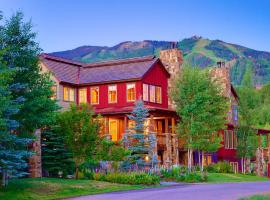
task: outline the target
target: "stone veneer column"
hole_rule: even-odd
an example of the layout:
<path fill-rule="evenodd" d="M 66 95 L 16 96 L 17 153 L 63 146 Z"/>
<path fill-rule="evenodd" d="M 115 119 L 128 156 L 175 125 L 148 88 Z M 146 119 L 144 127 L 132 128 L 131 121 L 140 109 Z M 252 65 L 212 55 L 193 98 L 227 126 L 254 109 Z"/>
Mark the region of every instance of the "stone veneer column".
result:
<path fill-rule="evenodd" d="M 160 59 L 167 70 L 170 74 L 171 76 L 168 83 L 168 92 L 169 92 L 172 86 L 175 79 L 180 72 L 182 63 L 183 63 L 183 57 L 182 53 L 179 49 L 175 48 L 173 49 L 169 49 L 160 51 Z M 175 107 L 172 100 L 169 97 L 169 108 L 175 108 Z"/>
<path fill-rule="evenodd" d="M 29 163 L 29 176 L 33 178 L 42 177 L 42 171 L 41 154 L 41 130 L 39 129 L 37 129 L 34 134 L 36 136 L 36 140 L 34 141 L 32 146 L 32 150 L 35 154 L 31 157 L 30 156 Z"/>

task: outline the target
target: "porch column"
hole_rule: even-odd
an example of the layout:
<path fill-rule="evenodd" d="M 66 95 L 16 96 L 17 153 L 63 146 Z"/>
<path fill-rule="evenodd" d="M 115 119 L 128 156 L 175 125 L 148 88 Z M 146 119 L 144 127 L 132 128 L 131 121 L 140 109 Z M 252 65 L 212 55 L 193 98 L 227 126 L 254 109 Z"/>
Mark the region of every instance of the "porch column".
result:
<path fill-rule="evenodd" d="M 157 156 L 158 152 L 157 141 L 158 136 L 157 138 L 157 132 L 154 133 L 154 122 L 154 117 L 152 113 L 150 116 L 150 121 L 149 132 L 152 133 L 156 134 L 155 135 L 156 137 L 156 141 L 155 148 L 153 154 Z"/>
<path fill-rule="evenodd" d="M 259 145 L 256 152 L 256 174 L 259 176 L 263 176 L 264 172 L 263 167 L 264 169 L 264 158 L 262 145 L 261 140 L 261 135 L 258 135 L 258 141 Z"/>
<path fill-rule="evenodd" d="M 37 129 L 34 134 L 36 137 L 36 138 L 32 145 L 32 149 L 31 150 L 36 153 L 30 157 L 29 160 L 29 177 L 33 178 L 37 178 L 42 177 L 42 168 L 41 151 L 41 129 Z"/>
<path fill-rule="evenodd" d="M 104 127 L 105 131 L 104 129 L 104 134 L 107 138 L 107 139 L 111 140 L 111 137 L 109 133 L 109 119 L 110 118 L 106 117 L 104 119 L 104 123 L 105 129 Z"/>

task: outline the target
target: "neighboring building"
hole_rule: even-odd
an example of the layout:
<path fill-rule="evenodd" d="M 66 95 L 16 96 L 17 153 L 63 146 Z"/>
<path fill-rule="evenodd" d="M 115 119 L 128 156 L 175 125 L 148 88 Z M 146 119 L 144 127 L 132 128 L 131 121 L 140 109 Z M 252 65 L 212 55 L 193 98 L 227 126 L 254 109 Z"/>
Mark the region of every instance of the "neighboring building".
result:
<path fill-rule="evenodd" d="M 109 61 L 87 64 L 61 58 L 46 54 L 40 55 L 40 64 L 43 72 L 51 71 L 54 84 L 53 89 L 55 92 L 54 98 L 58 99 L 60 105 L 64 109 L 68 108 L 70 103 L 88 103 L 92 105 L 96 113 L 100 114 L 104 117 L 105 123 L 102 133 L 109 136 L 114 141 L 121 140 L 126 128 L 132 123 L 127 116 L 133 110 L 134 102 L 138 99 L 142 99 L 149 110 L 150 116 L 146 122 L 153 131 L 157 132 L 158 146 L 157 152 L 161 164 L 168 166 L 175 164 L 186 164 L 187 160 L 187 154 L 183 147 L 183 142 L 179 141 L 175 132 L 175 128 L 178 118 L 172 102 L 168 97 L 168 89 L 171 85 L 172 81 L 176 75 L 180 71 L 183 60 L 182 53 L 177 49 L 169 49 L 160 52 L 160 59 L 152 56 Z M 218 67 L 214 68 L 212 72 L 214 77 L 219 78 L 224 89 L 224 95 L 230 99 L 231 107 L 230 111 L 228 112 L 227 129 L 220 132 L 224 138 L 222 143 L 224 147 L 220 148 L 217 153 L 211 154 L 207 154 L 205 163 L 209 164 L 218 160 L 229 160 L 235 169 L 239 168 L 238 160 L 235 155 L 236 139 L 234 128 L 237 124 L 238 120 L 237 106 L 238 102 L 238 97 L 230 81 L 230 75 L 228 67 L 224 63 L 219 63 Z M 195 157 L 194 163 L 196 163 L 196 154 Z"/>

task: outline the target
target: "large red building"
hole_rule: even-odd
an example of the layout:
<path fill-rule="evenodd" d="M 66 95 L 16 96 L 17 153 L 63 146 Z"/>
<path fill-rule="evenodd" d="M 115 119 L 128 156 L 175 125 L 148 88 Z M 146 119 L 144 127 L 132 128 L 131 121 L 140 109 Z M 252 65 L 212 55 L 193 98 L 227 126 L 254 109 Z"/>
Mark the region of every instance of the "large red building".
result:
<path fill-rule="evenodd" d="M 92 105 L 96 113 L 100 114 L 104 117 L 105 123 L 103 134 L 110 135 L 111 139 L 115 141 L 121 140 L 125 130 L 131 122 L 127 116 L 133 109 L 135 100 L 142 99 L 149 110 L 150 115 L 147 122 L 157 134 L 158 142 L 158 154 L 161 164 L 169 166 L 173 164 L 186 164 L 187 156 L 186 151 L 183 147 L 183 142 L 178 140 L 175 130 L 175 126 L 178 120 L 173 103 L 168 97 L 168 89 L 172 84 L 171 79 L 173 79 L 180 70 L 183 61 L 182 54 L 178 49 L 168 49 L 160 52 L 160 57 L 150 56 L 143 57 L 109 61 L 87 64 L 61 58 L 46 54 L 40 55 L 40 63 L 41 67 L 44 72 L 50 71 L 55 84 L 53 88 L 55 92 L 55 98 L 59 100 L 59 104 L 64 109 L 68 108 L 71 102 L 78 104 L 83 103 L 87 103 Z M 237 124 L 238 119 L 237 112 L 238 97 L 233 87 L 230 82 L 230 76 L 229 69 L 223 63 L 219 63 L 219 66 L 213 69 L 213 76 L 219 78 L 224 89 L 224 95 L 230 99 L 231 104 L 231 108 L 228 112 L 227 127 L 227 129 L 221 131 L 223 138 L 223 146 L 217 153 L 207 155 L 205 162 L 207 164 L 220 160 L 229 160 L 236 169 L 239 167 L 238 160 L 235 155 L 236 139 L 234 132 L 234 128 Z"/>

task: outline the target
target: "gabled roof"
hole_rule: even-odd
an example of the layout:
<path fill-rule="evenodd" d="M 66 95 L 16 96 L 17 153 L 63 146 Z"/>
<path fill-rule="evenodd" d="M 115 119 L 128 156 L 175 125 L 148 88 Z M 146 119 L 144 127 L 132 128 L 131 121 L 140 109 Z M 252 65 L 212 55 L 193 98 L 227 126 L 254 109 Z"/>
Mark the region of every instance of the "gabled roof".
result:
<path fill-rule="evenodd" d="M 82 84 L 80 85 L 88 84 L 92 84 L 110 82 L 115 82 L 127 80 L 137 80 L 142 79 L 145 74 L 158 62 L 160 62 L 159 58 L 153 56 L 149 56 L 136 58 L 122 59 L 95 63 L 87 64 L 57 57 L 50 55 L 46 54 L 42 54 L 40 57 L 41 62 L 53 73 L 60 82 L 64 82 L 74 84 Z M 164 67 L 167 74 L 169 74 Z"/>

